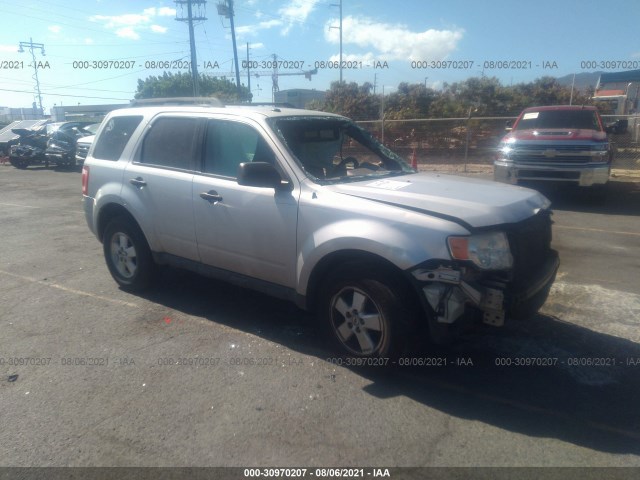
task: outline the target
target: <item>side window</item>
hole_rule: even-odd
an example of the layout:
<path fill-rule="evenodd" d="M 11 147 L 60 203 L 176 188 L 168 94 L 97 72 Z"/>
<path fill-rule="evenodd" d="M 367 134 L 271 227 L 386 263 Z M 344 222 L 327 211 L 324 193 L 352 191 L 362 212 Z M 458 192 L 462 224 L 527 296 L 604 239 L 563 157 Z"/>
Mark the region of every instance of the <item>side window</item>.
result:
<path fill-rule="evenodd" d="M 139 163 L 190 170 L 194 169 L 196 139 L 198 135 L 198 119 L 178 117 L 165 117 L 159 119 L 152 124 L 150 130 L 144 138 Z"/>
<path fill-rule="evenodd" d="M 142 120 L 143 116 L 124 116 L 120 117 L 112 117 L 104 127 L 100 136 L 97 140 L 93 153 L 93 157 L 99 159 L 117 161 L 120 157 L 124 149 L 132 134 Z"/>
<path fill-rule="evenodd" d="M 231 177 L 236 177 L 238 165 L 245 162 L 266 162 L 276 165 L 274 154 L 260 134 L 253 128 L 245 124 L 231 121 L 217 120 L 210 120 L 207 125 L 203 172 Z"/>

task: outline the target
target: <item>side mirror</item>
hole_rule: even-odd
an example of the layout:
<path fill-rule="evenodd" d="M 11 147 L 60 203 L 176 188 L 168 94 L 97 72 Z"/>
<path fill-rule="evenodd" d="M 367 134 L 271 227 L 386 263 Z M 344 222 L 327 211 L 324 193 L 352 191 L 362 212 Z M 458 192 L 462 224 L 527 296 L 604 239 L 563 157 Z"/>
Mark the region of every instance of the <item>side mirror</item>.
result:
<path fill-rule="evenodd" d="M 509 120 L 505 122 L 505 131 L 509 132 L 512 131 L 513 121 L 511 120 Z"/>
<path fill-rule="evenodd" d="M 239 164 L 237 174 L 237 182 L 239 185 L 256 187 L 281 189 L 285 184 L 282 178 L 274 166 L 266 162 L 248 162 Z"/>

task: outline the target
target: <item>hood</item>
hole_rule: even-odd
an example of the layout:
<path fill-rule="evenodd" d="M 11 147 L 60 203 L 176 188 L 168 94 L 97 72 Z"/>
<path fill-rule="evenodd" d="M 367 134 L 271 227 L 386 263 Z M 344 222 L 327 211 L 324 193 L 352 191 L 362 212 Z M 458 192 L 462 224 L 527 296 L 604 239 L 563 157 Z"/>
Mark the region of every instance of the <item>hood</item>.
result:
<path fill-rule="evenodd" d="M 601 131 L 590 129 L 577 129 L 557 128 L 553 129 L 547 128 L 540 128 L 538 129 L 515 130 L 504 136 L 503 141 L 507 141 L 511 139 L 515 140 L 538 141 L 563 141 L 584 140 L 601 142 L 607 139 L 606 133 Z"/>
<path fill-rule="evenodd" d="M 35 130 L 23 128 L 12 128 L 11 131 L 15 134 L 22 137 L 27 137 L 39 133 L 35 131 Z"/>
<path fill-rule="evenodd" d="M 90 144 L 94 141 L 95 137 L 95 135 L 88 135 L 78 139 L 76 143 L 79 144 Z"/>
<path fill-rule="evenodd" d="M 330 185 L 323 187 L 337 193 L 359 197 L 418 212 L 454 221 L 468 228 L 479 228 L 521 221 L 550 206 L 550 202 L 539 192 L 529 189 L 486 180 L 433 173 L 418 173 L 378 180 L 372 179 L 351 183 Z"/>

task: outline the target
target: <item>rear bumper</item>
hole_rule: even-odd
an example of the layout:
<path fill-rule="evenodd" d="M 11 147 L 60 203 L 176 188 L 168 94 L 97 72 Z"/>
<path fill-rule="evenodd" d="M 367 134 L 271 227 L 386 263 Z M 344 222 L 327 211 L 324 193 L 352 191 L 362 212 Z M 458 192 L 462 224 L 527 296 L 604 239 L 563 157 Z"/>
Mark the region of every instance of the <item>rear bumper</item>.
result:
<path fill-rule="evenodd" d="M 576 183 L 581 186 L 586 186 L 601 185 L 607 183 L 610 173 L 610 164 L 578 165 L 580 166 L 566 165 L 559 165 L 517 164 L 506 161 L 494 161 L 494 179 L 499 182 L 515 184 L 523 180 L 568 182 Z"/>
<path fill-rule="evenodd" d="M 92 232 L 97 238 L 97 231 L 96 226 L 94 222 L 94 214 L 95 202 L 94 198 L 84 195 L 83 196 L 82 201 L 84 214 L 86 222 L 89 228 Z"/>

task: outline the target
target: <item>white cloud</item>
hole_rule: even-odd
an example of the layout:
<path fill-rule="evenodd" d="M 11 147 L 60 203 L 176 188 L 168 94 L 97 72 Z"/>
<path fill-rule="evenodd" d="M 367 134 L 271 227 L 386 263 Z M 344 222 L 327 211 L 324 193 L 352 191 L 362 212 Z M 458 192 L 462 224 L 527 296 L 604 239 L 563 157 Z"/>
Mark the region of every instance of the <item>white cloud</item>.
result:
<path fill-rule="evenodd" d="M 7 53 L 16 53 L 18 50 L 18 46 L 16 45 L 8 45 L 4 44 L 6 45 L 0 45 L 0 52 Z"/>
<path fill-rule="evenodd" d="M 84 39 L 84 44 L 87 45 L 92 45 L 94 42 L 95 41 L 91 38 L 88 37 Z"/>
<path fill-rule="evenodd" d="M 347 16 L 343 18 L 343 45 L 353 45 L 363 48 L 372 49 L 376 52 L 371 52 L 363 55 L 375 55 L 378 60 L 441 60 L 454 51 L 464 34 L 464 30 L 439 30 L 431 29 L 421 32 L 412 32 L 407 26 L 400 24 L 389 24 L 362 17 Z M 338 23 L 339 19 L 332 19 L 325 24 L 325 39 L 331 43 L 339 45 L 339 30 L 334 28 Z"/>
<path fill-rule="evenodd" d="M 140 37 L 138 33 L 131 27 L 122 27 L 124 28 L 120 28 L 115 31 L 116 35 L 122 38 L 126 38 L 134 40 L 138 40 Z"/>
<path fill-rule="evenodd" d="M 277 11 L 282 17 L 285 23 L 285 26 L 282 31 L 282 35 L 286 35 L 290 31 L 294 24 L 304 23 L 314 9 L 319 0 L 291 0 L 289 4 L 284 6 Z"/>
<path fill-rule="evenodd" d="M 162 16 L 175 17 L 176 15 L 176 9 L 167 7 L 162 7 L 157 10 L 157 14 L 158 16 Z"/>
<path fill-rule="evenodd" d="M 62 29 L 63 28 L 57 25 L 53 25 L 46 28 L 52 33 L 56 34 L 60 33 L 60 32 Z"/>
<path fill-rule="evenodd" d="M 258 31 L 272 28 L 284 25 L 281 20 L 274 19 L 271 20 L 260 22 L 256 25 L 250 25 L 237 27 L 235 30 L 238 35 L 257 35 Z"/>
<path fill-rule="evenodd" d="M 266 30 L 274 28 L 281 28 L 282 35 L 287 35 L 295 24 L 303 24 L 318 4 L 319 0 L 290 0 L 288 4 L 280 8 L 277 13 L 282 18 L 262 21 L 257 24 L 237 27 L 236 31 L 238 35 L 257 35 L 260 30 Z M 264 14 L 259 10 L 254 14 L 257 19 L 263 18 Z"/>
<path fill-rule="evenodd" d="M 265 47 L 264 43 L 260 42 L 256 43 L 252 43 L 249 45 L 250 49 L 264 49 Z"/>
<path fill-rule="evenodd" d="M 166 33 L 169 28 L 152 23 L 156 17 L 162 17 L 175 16 L 177 10 L 167 7 L 156 8 L 154 7 L 143 9 L 142 13 L 133 13 L 110 16 L 106 15 L 94 15 L 88 18 L 90 21 L 104 24 L 104 27 L 114 31 L 117 36 L 134 40 L 138 40 L 140 37 L 139 31 L 151 31 L 155 33 Z"/>

